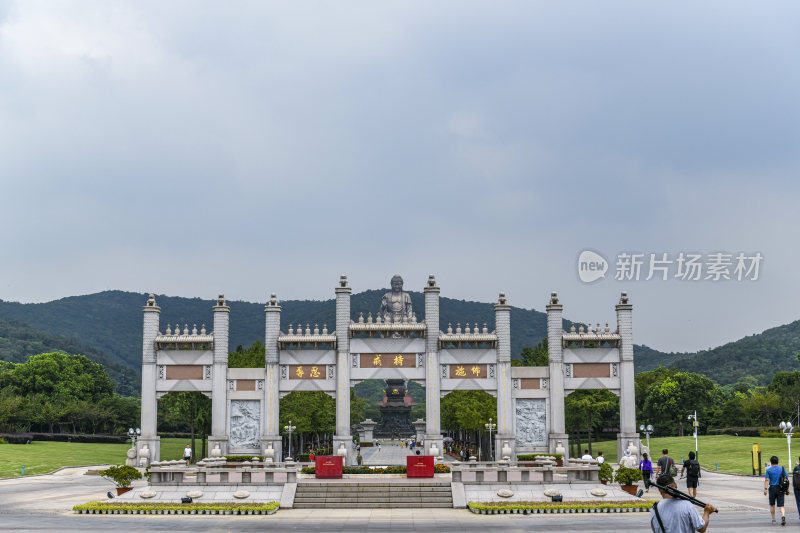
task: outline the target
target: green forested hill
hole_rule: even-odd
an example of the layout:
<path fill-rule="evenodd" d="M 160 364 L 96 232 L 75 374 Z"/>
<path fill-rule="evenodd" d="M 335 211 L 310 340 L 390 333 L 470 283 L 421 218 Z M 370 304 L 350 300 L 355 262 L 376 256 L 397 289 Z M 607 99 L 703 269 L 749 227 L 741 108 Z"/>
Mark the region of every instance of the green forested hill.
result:
<path fill-rule="evenodd" d="M 114 359 L 93 347 L 81 344 L 73 339 L 51 334 L 31 327 L 18 321 L 0 318 L 0 360 L 18 363 L 26 361 L 29 356 L 38 354 L 58 351 L 70 354 L 81 354 L 94 362 L 102 364 L 111 378 L 116 384 L 116 392 L 123 395 L 133 395 L 140 387 L 140 369 L 131 366 Z"/>
<path fill-rule="evenodd" d="M 643 346 L 636 353 L 636 373 L 655 368 L 660 365 L 671 366 L 704 375 L 722 385 L 730 384 L 742 381 L 753 384 L 766 385 L 771 381 L 774 374 L 779 371 L 800 370 L 797 355 L 800 351 L 800 320 L 791 323 L 766 330 L 759 334 L 754 334 L 709 350 L 692 353 L 662 353 Z"/>

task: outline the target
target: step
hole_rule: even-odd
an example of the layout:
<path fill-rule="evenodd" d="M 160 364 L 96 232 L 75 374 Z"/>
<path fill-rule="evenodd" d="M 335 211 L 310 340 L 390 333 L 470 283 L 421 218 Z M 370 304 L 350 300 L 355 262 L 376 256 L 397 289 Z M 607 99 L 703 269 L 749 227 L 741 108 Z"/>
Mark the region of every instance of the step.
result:
<path fill-rule="evenodd" d="M 304 495 L 300 496 L 295 496 L 294 501 L 315 501 L 338 502 L 349 502 L 353 501 L 364 502 L 383 502 L 387 501 L 398 502 L 419 502 L 430 501 L 435 502 L 453 500 L 452 496 L 437 496 L 428 498 L 408 497 L 404 497 L 386 498 L 379 495 L 360 498 L 349 498 L 346 496 L 341 496 L 330 495 L 322 497 L 318 496 L 309 496 Z"/>
<path fill-rule="evenodd" d="M 448 504 L 442 503 L 424 503 L 426 502 L 402 503 L 384 502 L 379 504 L 373 503 L 349 503 L 345 505 L 321 503 L 307 503 L 293 504 L 293 508 L 300 509 L 314 509 L 337 508 L 343 508 L 347 509 L 352 508 L 452 508 L 452 503 Z"/>

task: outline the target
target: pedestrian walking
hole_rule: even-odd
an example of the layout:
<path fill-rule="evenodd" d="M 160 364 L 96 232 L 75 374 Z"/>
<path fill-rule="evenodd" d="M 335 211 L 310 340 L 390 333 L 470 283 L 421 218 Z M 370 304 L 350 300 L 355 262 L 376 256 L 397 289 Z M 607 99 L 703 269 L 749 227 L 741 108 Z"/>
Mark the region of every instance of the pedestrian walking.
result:
<path fill-rule="evenodd" d="M 716 510 L 712 504 L 706 504 L 702 518 L 690 501 L 675 498 L 660 489 L 662 500 L 653 505 L 650 515 L 651 530 L 655 533 L 688 533 L 696 531 L 704 533 L 709 525 L 710 515 Z M 663 473 L 657 479 L 657 483 L 662 486 L 670 486 L 677 489 L 677 484 L 672 476 L 668 473 Z"/>
<path fill-rule="evenodd" d="M 649 489 L 652 484 L 652 478 L 653 470 L 652 464 L 647 453 L 643 453 L 639 466 L 642 476 L 644 482 L 645 492 L 649 492 Z"/>
<path fill-rule="evenodd" d="M 696 498 L 699 479 L 701 475 L 701 471 L 699 463 L 696 459 L 695 452 L 691 451 L 689 453 L 689 459 L 684 462 L 681 474 L 681 479 L 686 475 L 687 490 L 689 495 Z"/>
<path fill-rule="evenodd" d="M 786 473 L 784 468 L 779 465 L 779 460 L 777 456 L 772 456 L 770 459 L 771 466 L 765 470 L 764 495 L 768 495 L 771 515 L 773 524 L 777 523 L 775 517 L 775 508 L 776 504 L 780 511 L 781 517 L 781 525 L 785 527 L 786 521 L 784 503 L 784 492 L 780 486 L 781 479 Z"/>
<path fill-rule="evenodd" d="M 798 511 L 800 512 L 800 460 L 799 460 L 793 470 L 792 483 L 797 506 Z"/>
<path fill-rule="evenodd" d="M 669 455 L 668 449 L 662 449 L 662 457 L 658 460 L 657 464 L 657 468 L 656 475 L 659 476 L 665 473 L 669 473 L 673 478 L 677 475 L 677 467 L 676 467 L 673 459 Z"/>
<path fill-rule="evenodd" d="M 463 448 L 459 450 L 460 461 L 463 462 L 464 460 L 464 450 Z"/>
<path fill-rule="evenodd" d="M 186 466 L 189 466 L 192 456 L 192 450 L 190 444 L 187 444 L 185 448 L 183 453 L 183 457 L 186 463 Z"/>

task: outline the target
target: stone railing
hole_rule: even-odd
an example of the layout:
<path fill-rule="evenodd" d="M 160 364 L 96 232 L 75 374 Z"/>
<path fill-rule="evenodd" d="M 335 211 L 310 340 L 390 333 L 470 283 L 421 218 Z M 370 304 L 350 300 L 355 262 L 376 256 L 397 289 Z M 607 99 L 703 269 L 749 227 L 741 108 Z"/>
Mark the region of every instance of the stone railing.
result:
<path fill-rule="evenodd" d="M 552 465 L 530 466 L 520 466 L 514 462 L 477 462 L 473 461 L 462 463 L 457 461 L 451 464 L 452 481 L 467 484 L 485 484 L 508 483 L 508 472 L 520 472 L 520 478 L 519 483 L 525 483 L 538 484 L 555 482 L 553 473 L 567 473 L 567 483 L 599 483 L 599 467 L 591 464 L 571 464 L 567 466 L 559 467 Z M 474 480 L 465 480 L 463 476 L 464 472 L 472 472 L 476 475 Z M 486 472 L 496 472 L 496 481 L 486 479 Z M 532 479 L 530 473 L 542 473 L 542 480 Z"/>
<path fill-rule="evenodd" d="M 152 464 L 150 471 L 150 485 L 173 485 L 183 483 L 204 485 L 251 484 L 249 483 L 270 484 L 296 483 L 300 465 L 296 463 L 266 463 L 257 461 L 240 463 L 227 463 L 223 461 L 216 461 L 197 466 L 187 466 L 182 462 L 165 462 Z M 253 473 L 264 474 L 264 481 L 253 482 Z M 230 473 L 241 474 L 241 481 L 230 481 Z M 275 474 L 285 474 L 286 481 L 277 481 Z M 219 475 L 219 481 L 208 481 L 208 475 Z M 195 481 L 190 481 L 188 474 L 195 474 Z"/>

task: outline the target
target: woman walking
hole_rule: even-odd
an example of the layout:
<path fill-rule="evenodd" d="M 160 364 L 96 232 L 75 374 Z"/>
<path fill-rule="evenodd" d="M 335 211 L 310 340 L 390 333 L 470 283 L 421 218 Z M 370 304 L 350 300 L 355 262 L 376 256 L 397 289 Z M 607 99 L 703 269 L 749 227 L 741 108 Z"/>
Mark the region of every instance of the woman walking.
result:
<path fill-rule="evenodd" d="M 652 464 L 649 458 L 647 452 L 642 454 L 643 459 L 640 461 L 639 468 L 642 474 L 642 477 L 644 482 L 645 492 L 649 492 L 649 489 L 651 485 L 652 468 Z"/>

